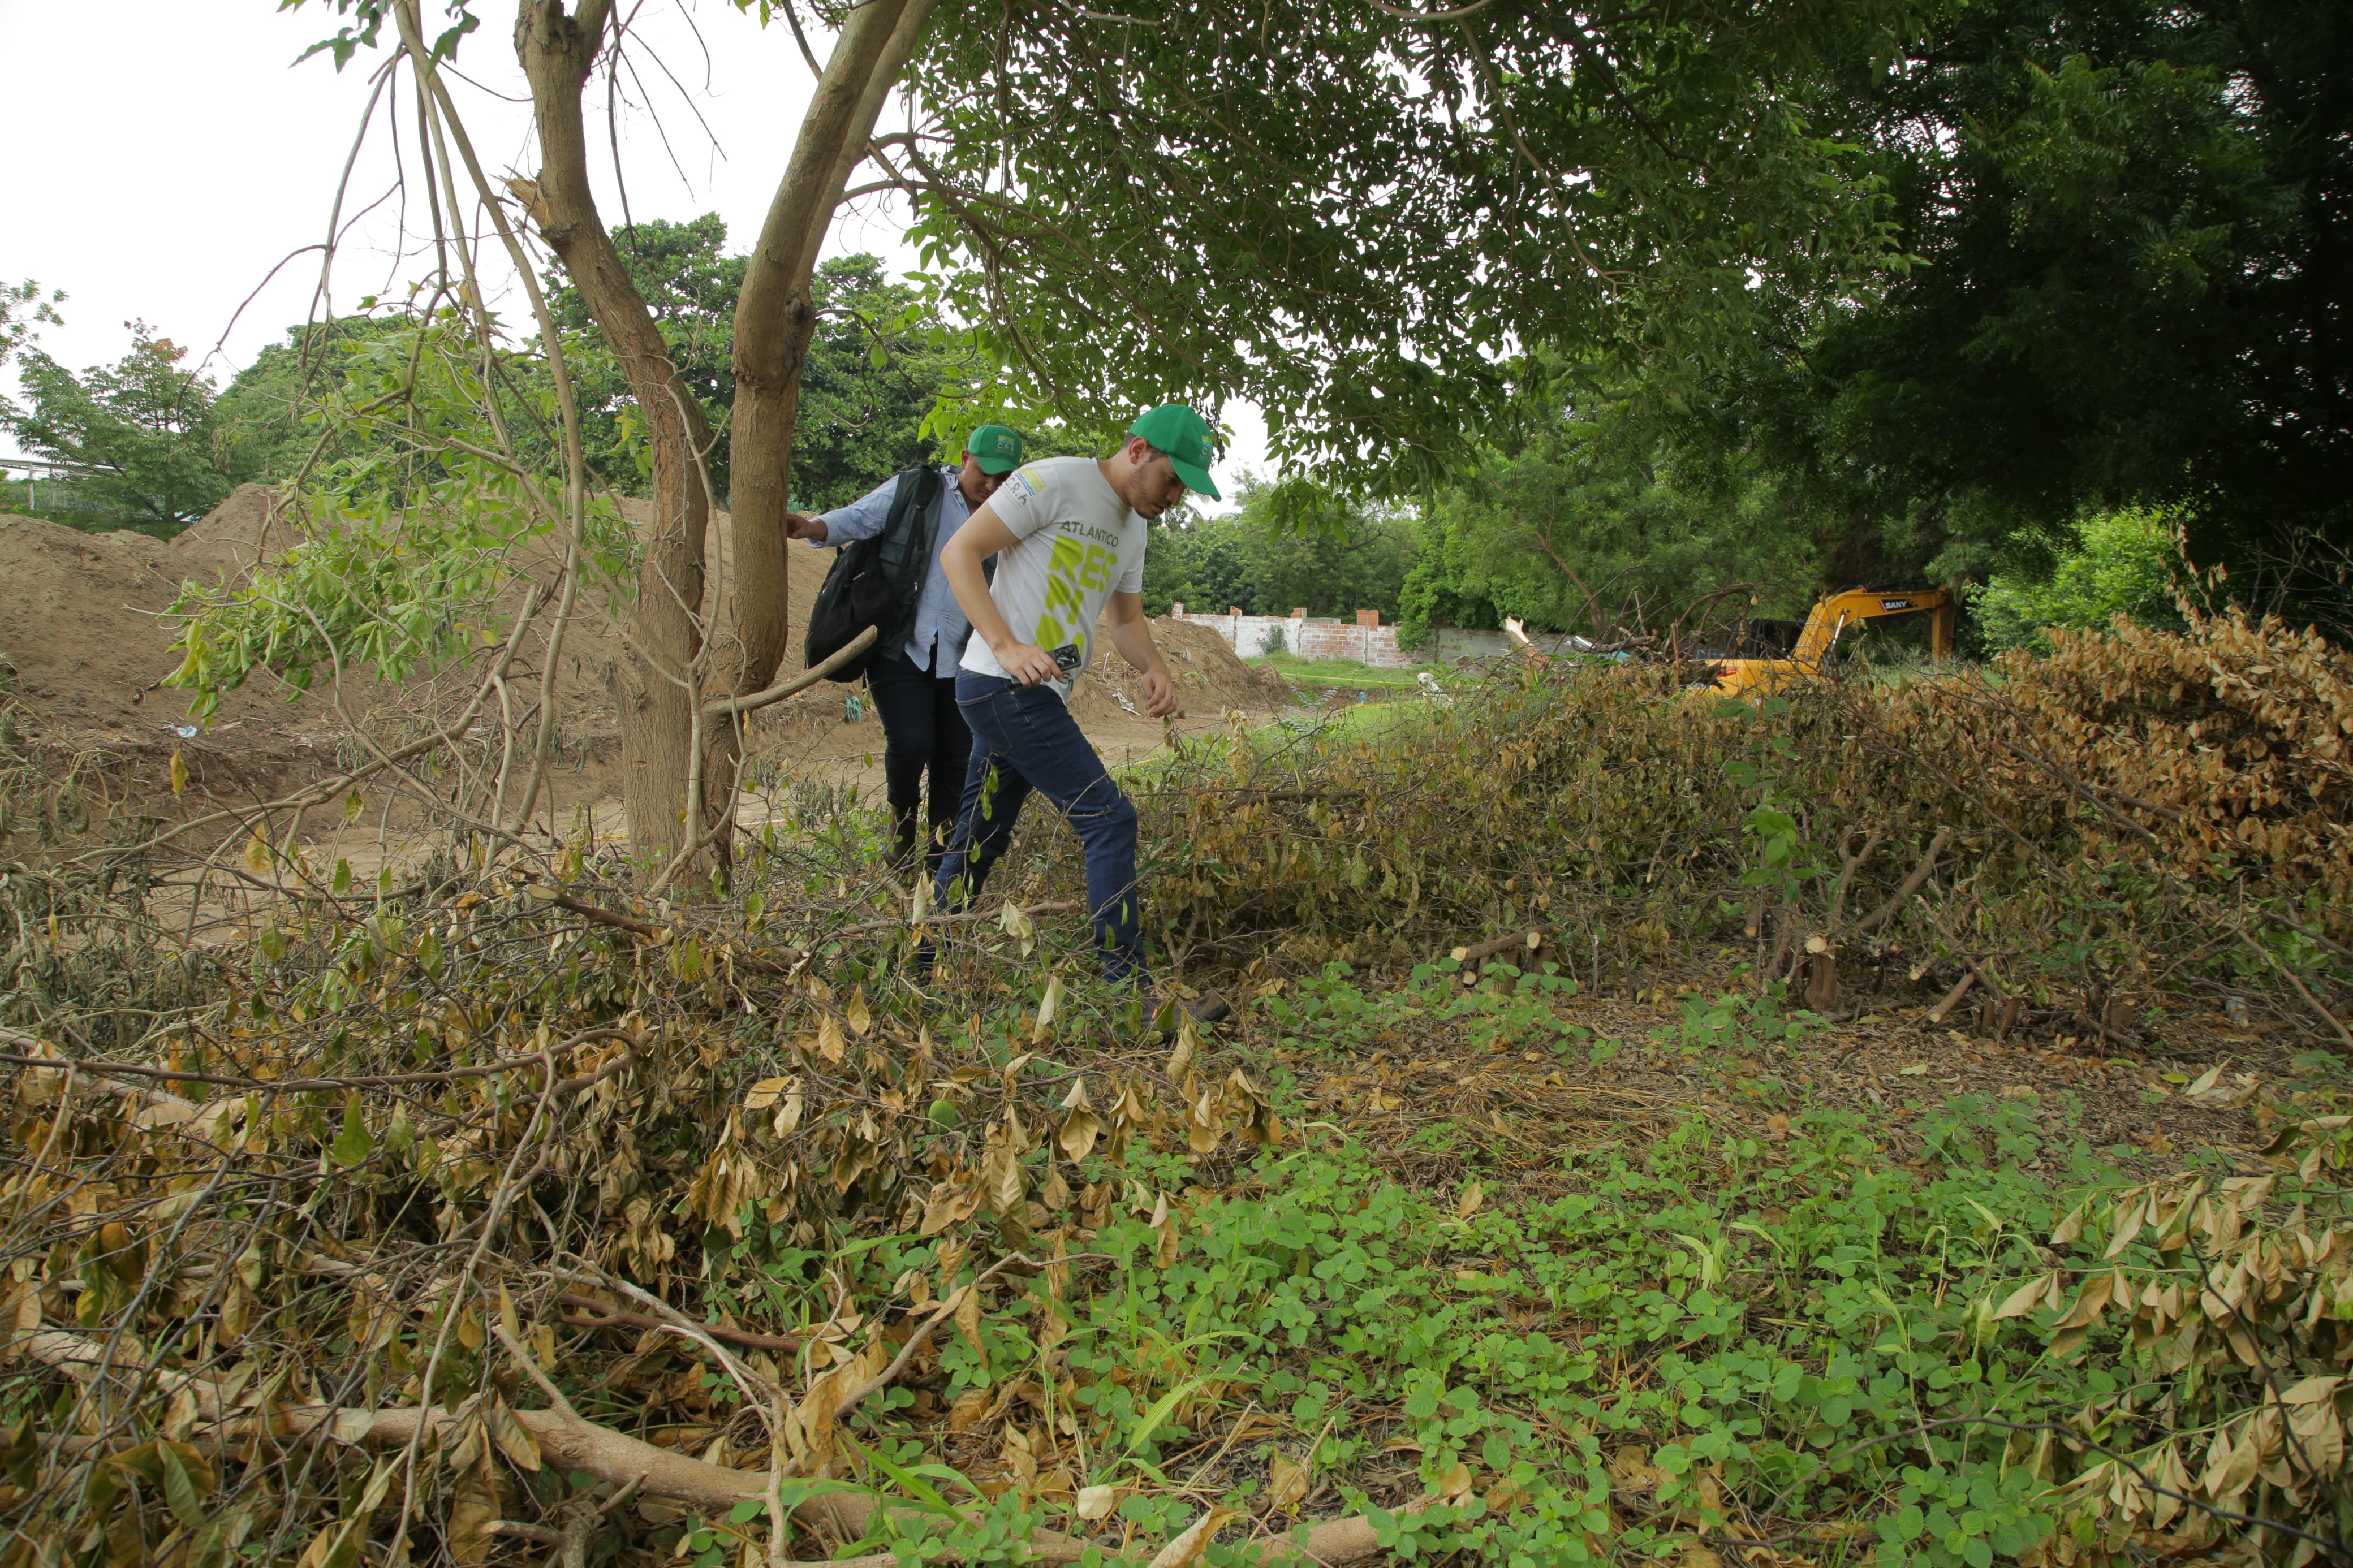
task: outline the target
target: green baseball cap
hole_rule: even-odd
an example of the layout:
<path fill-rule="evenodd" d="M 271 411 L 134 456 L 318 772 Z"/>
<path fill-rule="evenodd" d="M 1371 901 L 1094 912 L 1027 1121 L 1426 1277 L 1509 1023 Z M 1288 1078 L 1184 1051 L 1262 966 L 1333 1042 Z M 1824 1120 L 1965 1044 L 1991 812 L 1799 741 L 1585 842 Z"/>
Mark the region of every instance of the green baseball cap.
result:
<path fill-rule="evenodd" d="M 1020 437 L 1011 428 L 999 425 L 986 425 L 976 429 L 965 442 L 965 450 L 976 458 L 982 470 L 992 475 L 1003 475 L 1020 466 L 1023 459 L 1023 448 Z"/>
<path fill-rule="evenodd" d="M 1193 408 L 1177 403 L 1157 406 L 1137 418 L 1128 434 L 1145 438 L 1154 448 L 1168 456 L 1177 475 L 1191 490 L 1222 500 L 1208 471 L 1215 458 L 1208 424 Z"/>

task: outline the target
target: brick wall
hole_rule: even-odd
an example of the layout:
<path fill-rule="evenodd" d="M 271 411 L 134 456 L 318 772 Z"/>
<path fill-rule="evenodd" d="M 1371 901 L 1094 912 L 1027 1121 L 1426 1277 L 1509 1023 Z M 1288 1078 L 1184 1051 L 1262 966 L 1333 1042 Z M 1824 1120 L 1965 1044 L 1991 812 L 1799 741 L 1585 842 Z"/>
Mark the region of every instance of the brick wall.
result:
<path fill-rule="evenodd" d="M 1198 613 L 1181 603 L 1173 605 L 1170 617 L 1217 629 L 1241 658 L 1263 655 L 1270 633 L 1280 630 L 1286 649 L 1305 658 L 1351 658 L 1375 668 L 1396 668 L 1492 657 L 1509 651 L 1509 640 L 1500 632 L 1440 628 L 1434 635 L 1434 645 L 1411 653 L 1398 648 L 1395 626 L 1380 625 L 1377 611 L 1360 611 L 1353 623 L 1335 617 L 1276 616 Z"/>

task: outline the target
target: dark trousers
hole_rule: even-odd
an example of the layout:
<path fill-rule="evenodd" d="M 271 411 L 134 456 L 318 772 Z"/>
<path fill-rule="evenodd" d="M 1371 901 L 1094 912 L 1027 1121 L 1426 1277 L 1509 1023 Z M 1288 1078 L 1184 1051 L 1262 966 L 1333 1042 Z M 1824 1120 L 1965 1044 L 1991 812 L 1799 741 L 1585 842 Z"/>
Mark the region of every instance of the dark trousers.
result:
<path fill-rule="evenodd" d="M 912 855 L 918 835 L 917 822 L 925 771 L 930 773 L 928 833 L 924 835 L 926 868 L 935 870 L 944 852 L 963 795 L 973 738 L 957 707 L 955 677 L 938 678 L 896 651 L 877 658 L 869 669 L 870 690 L 885 734 L 884 765 L 886 787 L 901 856 Z"/>
<path fill-rule="evenodd" d="M 977 897 L 993 866 L 1008 847 L 1022 805 L 1034 789 L 1069 820 L 1083 844 L 1089 906 L 1107 981 L 1145 980 L 1136 872 L 1138 813 L 1112 779 L 1060 697 L 1044 686 L 1024 688 L 1008 679 L 965 672 L 956 682 L 957 702 L 975 740 L 951 849 L 935 876 L 935 904 L 945 910 L 961 910 Z"/>

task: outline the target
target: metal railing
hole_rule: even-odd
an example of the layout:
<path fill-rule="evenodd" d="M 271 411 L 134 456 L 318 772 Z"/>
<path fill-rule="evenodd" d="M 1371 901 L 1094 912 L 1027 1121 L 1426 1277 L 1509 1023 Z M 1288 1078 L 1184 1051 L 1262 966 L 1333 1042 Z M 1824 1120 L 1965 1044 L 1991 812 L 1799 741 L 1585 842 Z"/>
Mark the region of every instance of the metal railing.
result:
<path fill-rule="evenodd" d="M 107 513 L 118 513 L 124 510 L 118 504 L 89 499 L 76 492 L 76 481 L 99 475 L 101 471 L 86 466 L 43 459 L 9 457 L 0 458 L 0 475 L 11 469 L 22 469 L 27 477 L 21 481 L 0 480 L 0 491 L 7 491 L 12 501 L 20 484 L 23 491 L 22 510 L 28 514 L 38 510 Z"/>

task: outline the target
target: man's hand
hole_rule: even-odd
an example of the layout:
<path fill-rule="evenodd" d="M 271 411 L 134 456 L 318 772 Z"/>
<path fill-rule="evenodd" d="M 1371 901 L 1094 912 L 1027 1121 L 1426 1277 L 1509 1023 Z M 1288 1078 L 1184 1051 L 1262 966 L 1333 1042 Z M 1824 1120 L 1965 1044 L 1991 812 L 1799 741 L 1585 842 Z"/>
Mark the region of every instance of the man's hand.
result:
<path fill-rule="evenodd" d="M 786 538 L 794 540 L 808 540 L 821 544 L 828 539 L 829 531 L 826 523 L 817 515 L 787 511 L 783 521 Z"/>
<path fill-rule="evenodd" d="M 1017 683 L 1025 688 L 1059 679 L 1061 672 L 1051 656 L 1037 645 L 1010 642 L 991 650 L 999 664 Z"/>
<path fill-rule="evenodd" d="M 1147 716 L 1155 719 L 1167 717 L 1177 713 L 1178 701 L 1173 679 L 1165 668 L 1147 671 L 1145 678 Z"/>

